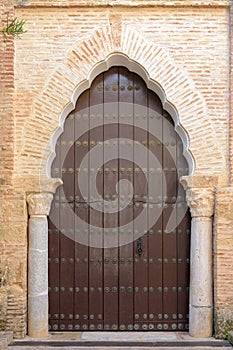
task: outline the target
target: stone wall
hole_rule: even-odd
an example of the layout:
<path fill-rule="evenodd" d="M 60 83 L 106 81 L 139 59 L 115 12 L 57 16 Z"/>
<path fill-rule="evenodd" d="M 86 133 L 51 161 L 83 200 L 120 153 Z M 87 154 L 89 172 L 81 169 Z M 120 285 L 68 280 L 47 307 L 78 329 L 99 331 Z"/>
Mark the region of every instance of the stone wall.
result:
<path fill-rule="evenodd" d="M 5 25 L 7 14 L 25 19 L 27 32 L 18 40 L 0 38 L 0 90 L 2 106 L 0 113 L 1 128 L 0 143 L 0 219 L 1 223 L 0 236 L 0 329 L 14 330 L 16 337 L 23 337 L 26 332 L 26 318 L 27 211 L 25 197 L 28 192 L 39 192 L 46 172 L 46 161 L 51 151 L 49 144 L 52 135 L 58 126 L 60 116 L 65 106 L 71 102 L 74 91 L 81 81 L 85 81 L 94 66 L 113 52 L 121 52 L 145 67 L 151 78 L 159 83 L 165 91 L 166 97 L 177 109 L 181 125 L 186 129 L 190 140 L 189 147 L 196 161 L 195 174 L 214 174 L 220 177 L 219 186 L 229 186 L 229 4 L 230 0 L 146 0 L 111 0 L 61 0 L 57 1 L 45 0 L 23 0 L 21 1 L 2 1 L 0 6 L 2 26 Z M 216 317 L 215 328 L 216 334 L 220 335 L 231 327 L 226 326 L 233 317 L 233 293 L 228 284 L 232 278 L 232 256 L 233 238 L 232 206 L 225 206 L 230 197 L 231 190 L 221 188 L 217 190 L 214 244 L 215 312 Z"/>

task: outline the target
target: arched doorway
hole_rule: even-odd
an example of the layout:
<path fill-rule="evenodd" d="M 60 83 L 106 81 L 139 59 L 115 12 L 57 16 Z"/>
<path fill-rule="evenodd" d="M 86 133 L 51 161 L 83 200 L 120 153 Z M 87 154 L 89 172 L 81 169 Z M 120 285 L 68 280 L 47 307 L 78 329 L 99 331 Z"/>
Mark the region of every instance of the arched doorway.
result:
<path fill-rule="evenodd" d="M 52 176 L 62 178 L 63 186 L 56 191 L 49 218 L 49 322 L 51 330 L 188 330 L 189 256 L 190 217 L 185 200 L 185 195 L 178 181 L 179 177 L 188 174 L 188 166 L 183 154 L 183 146 L 180 138 L 175 130 L 172 118 L 163 108 L 158 96 L 148 88 L 143 80 L 136 74 L 123 67 L 113 67 L 93 80 L 90 88 L 78 98 L 74 111 L 70 113 L 66 120 L 63 134 L 59 138 L 56 145 L 56 157 L 52 166 Z"/>

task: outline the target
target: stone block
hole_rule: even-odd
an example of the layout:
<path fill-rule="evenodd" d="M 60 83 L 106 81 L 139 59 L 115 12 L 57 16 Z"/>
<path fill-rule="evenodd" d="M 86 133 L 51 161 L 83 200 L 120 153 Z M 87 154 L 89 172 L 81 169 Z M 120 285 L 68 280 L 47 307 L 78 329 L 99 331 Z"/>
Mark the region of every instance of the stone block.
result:
<path fill-rule="evenodd" d="M 231 345 L 233 345 L 233 331 L 232 331 L 228 333 L 228 339 Z"/>
<path fill-rule="evenodd" d="M 35 295 L 47 293 L 48 287 L 48 251 L 41 251 L 37 250 L 29 249 L 29 257 L 28 278 L 28 283 L 29 287 L 28 290 L 29 296 L 35 296 Z"/>
<path fill-rule="evenodd" d="M 204 307 L 200 307 L 190 306 L 190 315 L 189 332 L 191 336 L 199 338 L 207 338 L 212 336 L 213 313 L 213 312 L 212 308 Z"/>
<path fill-rule="evenodd" d="M 48 243 L 47 233 L 48 227 L 47 217 L 43 216 L 41 217 L 31 217 L 29 223 L 29 233 L 30 247 L 34 249 L 37 249 L 42 251 L 47 249 Z"/>
<path fill-rule="evenodd" d="M 8 348 L 6 347 L 13 342 L 13 332 L 9 332 L 9 331 L 7 332 L 0 332 L 0 350 L 4 350 Z"/>
<path fill-rule="evenodd" d="M 30 311 L 28 319 L 28 332 L 29 336 L 34 337 L 40 337 L 47 336 L 48 332 L 48 298 L 47 294 L 42 296 L 30 297 L 28 299 L 28 307 Z"/>

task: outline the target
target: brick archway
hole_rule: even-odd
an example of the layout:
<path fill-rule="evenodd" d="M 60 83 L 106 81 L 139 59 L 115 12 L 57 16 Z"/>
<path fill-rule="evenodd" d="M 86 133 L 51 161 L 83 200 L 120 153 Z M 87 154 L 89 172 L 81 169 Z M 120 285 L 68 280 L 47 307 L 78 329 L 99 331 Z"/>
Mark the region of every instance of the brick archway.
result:
<path fill-rule="evenodd" d="M 52 196 L 47 194 L 53 192 L 62 181 L 50 178 L 50 168 L 54 155 L 54 146 L 63 129 L 65 119 L 74 106 L 79 95 L 88 88 L 95 77 L 112 66 L 120 65 L 130 69 L 141 76 L 146 82 L 148 87 L 156 92 L 159 96 L 165 109 L 170 113 L 174 121 L 176 129 L 184 144 L 184 154 L 189 164 L 191 171 L 190 175 L 208 175 L 213 164 L 217 173 L 221 173 L 222 156 L 214 143 L 215 135 L 211 122 L 208 118 L 207 111 L 204 100 L 185 71 L 174 63 L 166 50 L 146 40 L 137 32 L 126 27 L 122 29 L 122 36 L 117 41 L 109 25 L 95 31 L 91 38 L 78 43 L 68 52 L 65 62 L 57 67 L 45 85 L 43 90 L 33 106 L 33 113 L 24 126 L 24 139 L 18 135 L 17 141 L 21 146 L 20 163 L 16 158 L 16 169 L 18 166 L 18 176 L 25 179 L 21 174 L 30 174 L 32 181 L 23 186 L 27 192 L 35 192 L 28 195 L 29 210 L 31 218 L 31 223 L 29 227 L 29 250 L 29 332 L 31 336 L 40 336 L 47 333 L 47 323 L 48 303 L 46 286 L 48 269 L 47 262 L 42 255 L 40 259 L 35 260 L 33 244 L 43 242 L 45 251 L 37 253 L 46 255 L 48 250 L 47 241 L 48 230 L 46 224 L 46 219 Z M 212 250 L 211 246 L 213 202 L 213 191 L 202 191 L 202 187 L 215 187 L 205 177 L 206 183 L 193 181 L 191 185 L 187 184 L 186 188 L 195 187 L 194 199 L 189 200 L 189 205 L 203 209 L 201 197 L 211 194 L 210 210 L 204 212 L 198 209 L 194 211 L 195 224 L 193 229 L 197 235 L 202 233 L 203 228 L 209 232 L 208 237 L 202 237 L 202 240 L 193 241 L 191 250 L 201 249 L 207 239 L 208 255 L 206 251 L 200 250 L 202 264 L 206 264 L 208 279 L 207 291 L 203 291 L 203 296 L 197 301 L 197 283 L 201 288 L 203 277 L 206 281 L 205 275 L 197 281 L 193 279 L 190 292 L 192 300 L 192 335 L 197 336 L 210 337 L 212 330 L 212 304 L 211 291 L 212 287 L 211 270 L 212 263 L 211 258 Z M 200 261 L 195 261 L 194 255 L 194 277 L 199 268 Z M 37 231 L 41 234 L 36 243 L 33 238 Z M 40 316 L 34 314 L 40 304 Z M 31 146 L 35 139 L 37 140 L 37 148 Z M 41 276 L 36 276 L 39 268 Z M 43 216 L 43 227 L 40 221 Z M 30 157 L 26 156 L 29 150 Z M 203 319 L 203 324 L 198 321 Z M 209 138 L 210 133 L 213 137 Z"/>
<path fill-rule="evenodd" d="M 113 65 L 121 64 L 142 75 L 149 87 L 153 86 L 156 93 L 160 96 L 164 107 L 173 117 L 177 128 L 186 140 L 185 145 L 187 154 L 192 155 L 195 160 L 195 174 L 208 174 L 210 169 L 214 166 L 216 173 L 221 173 L 222 161 L 222 155 L 214 141 L 215 132 L 209 119 L 204 99 L 199 91 L 195 89 L 194 83 L 184 70 L 176 65 L 166 50 L 145 39 L 142 35 L 132 29 L 126 27 L 122 29 L 122 36 L 118 44 L 109 25 L 98 30 L 88 39 L 74 45 L 67 55 L 65 62 L 57 67 L 49 78 L 33 107 L 33 112 L 24 125 L 23 134 L 16 136 L 17 146 L 21 151 L 19 156 L 15 160 L 17 171 L 17 179 L 30 173 L 30 178 L 35 177 L 32 186 L 28 184 L 23 186 L 27 186 L 26 191 L 34 190 L 36 183 L 39 188 L 42 182 L 47 180 L 46 166 L 48 157 L 53 153 L 51 142 L 51 135 L 58 132 L 64 122 L 64 118 L 73 108 L 75 102 L 82 89 L 88 88 L 95 75 Z M 34 147 L 28 146 L 37 140 L 36 155 Z M 191 167 L 194 173 L 194 162 Z M 29 149 L 30 157 L 26 156 Z M 208 165 L 205 164 L 208 158 Z M 210 133 L 213 137 L 209 138 Z M 37 162 L 39 157 L 41 161 Z"/>
<path fill-rule="evenodd" d="M 93 80 L 101 73 L 105 72 L 110 68 L 114 66 L 122 66 L 128 68 L 131 72 L 136 73 L 143 78 L 146 83 L 147 87 L 156 93 L 159 97 L 163 105 L 163 108 L 170 114 L 173 119 L 175 125 L 175 129 L 178 134 L 183 142 L 184 150 L 184 156 L 188 162 L 189 168 L 189 174 L 193 174 L 195 167 L 195 162 L 193 157 L 189 149 L 189 139 L 187 134 L 183 127 L 180 124 L 178 113 L 174 105 L 167 100 L 165 92 L 161 86 L 155 81 L 153 81 L 144 67 L 124 54 L 120 53 L 112 53 L 104 60 L 95 65 L 89 73 L 88 78 L 80 82 L 75 89 L 72 94 L 71 102 L 67 104 L 62 113 L 61 113 L 59 126 L 53 134 L 51 139 L 50 146 L 50 153 L 48 158 L 46 158 L 47 162 L 46 167 L 46 173 L 48 177 L 50 177 L 51 165 L 53 160 L 55 156 L 55 148 L 56 142 L 58 138 L 64 129 L 64 124 L 67 116 L 74 108 L 74 106 L 79 96 L 88 88 L 89 88 Z M 44 169 L 44 166 L 41 168 Z"/>

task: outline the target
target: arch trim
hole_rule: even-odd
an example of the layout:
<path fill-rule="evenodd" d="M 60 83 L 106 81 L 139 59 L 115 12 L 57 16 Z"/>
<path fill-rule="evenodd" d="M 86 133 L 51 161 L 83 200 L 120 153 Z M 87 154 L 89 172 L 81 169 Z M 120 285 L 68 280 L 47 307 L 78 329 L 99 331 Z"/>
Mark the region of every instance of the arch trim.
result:
<path fill-rule="evenodd" d="M 183 154 L 188 163 L 190 176 L 194 173 L 195 165 L 194 159 L 189 149 L 189 139 L 187 133 L 180 123 L 179 119 L 178 112 L 172 103 L 167 100 L 164 89 L 155 81 L 151 77 L 144 67 L 124 54 L 119 52 L 114 52 L 107 56 L 105 60 L 102 60 L 93 67 L 89 73 L 86 80 L 81 81 L 76 87 L 71 97 L 71 101 L 64 108 L 60 116 L 59 125 L 51 137 L 50 146 L 51 151 L 46 166 L 46 173 L 47 177 L 51 178 L 51 169 L 52 163 L 56 155 L 55 150 L 57 140 L 64 130 L 64 126 L 66 118 L 70 112 L 72 112 L 79 97 L 85 90 L 89 89 L 94 79 L 100 74 L 106 71 L 113 66 L 121 66 L 126 67 L 130 71 L 139 75 L 145 82 L 148 88 L 158 95 L 162 103 L 163 107 L 171 116 L 174 122 L 175 130 L 180 137 L 183 143 Z"/>

